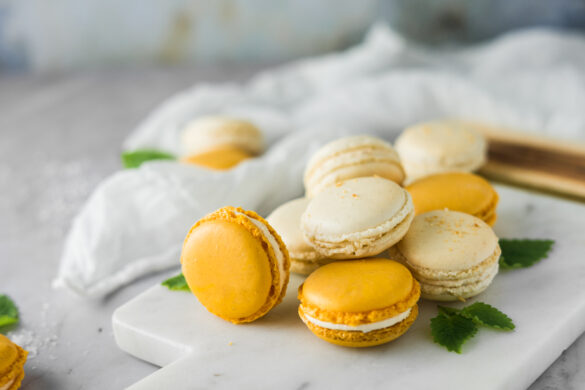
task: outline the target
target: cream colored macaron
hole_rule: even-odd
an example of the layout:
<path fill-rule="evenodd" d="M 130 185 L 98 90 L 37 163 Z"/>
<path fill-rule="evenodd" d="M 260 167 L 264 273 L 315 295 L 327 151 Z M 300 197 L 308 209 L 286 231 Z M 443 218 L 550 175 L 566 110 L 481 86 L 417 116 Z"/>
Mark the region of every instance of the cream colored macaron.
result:
<path fill-rule="evenodd" d="M 383 140 L 376 137 L 364 135 L 341 138 L 325 145 L 311 158 L 306 168 L 304 176 L 304 182 L 307 196 L 312 197 L 328 186 L 351 178 L 371 176 L 376 175 L 396 182 L 401 184 L 405 176 L 398 154 L 390 144 Z"/>
<path fill-rule="evenodd" d="M 288 202 L 280 206 L 271 213 L 266 219 L 271 226 L 278 232 L 285 244 L 289 252 L 291 263 L 291 271 L 306 276 L 321 266 L 331 261 L 320 254 L 311 246 L 307 243 L 302 234 L 300 227 L 301 217 L 311 199 L 305 198 L 299 198 Z"/>
<path fill-rule="evenodd" d="M 377 255 L 397 242 L 406 234 L 414 215 L 414 207 L 409 193 L 393 181 L 377 177 L 363 177 L 348 180 L 326 188 L 310 201 L 301 219 L 301 229 L 305 238 L 319 253 L 328 258 L 341 259 L 359 258 Z"/>
<path fill-rule="evenodd" d="M 418 124 L 408 128 L 396 140 L 395 146 L 402 161 L 409 182 L 431 174 L 456 171 L 463 172 L 475 171 L 483 165 L 486 160 L 487 147 L 485 139 L 479 130 L 480 125 L 456 120 L 444 120 Z"/>
<path fill-rule="evenodd" d="M 248 121 L 229 117 L 219 116 L 207 116 L 194 119 L 186 125 L 181 135 L 181 143 L 184 156 L 192 156 L 197 155 L 221 148 L 230 147 L 235 147 L 251 155 L 256 155 L 262 153 L 264 147 L 264 143 L 262 133 L 255 125 Z"/>
<path fill-rule="evenodd" d="M 476 295 L 484 291 L 490 284 L 498 271 L 499 265 L 498 261 L 501 253 L 497 238 L 490 226 L 478 218 L 462 212 L 443 210 L 436 210 L 416 216 L 403 240 L 390 251 L 396 258 L 405 262 L 421 285 L 422 298 L 441 301 L 462 300 Z"/>

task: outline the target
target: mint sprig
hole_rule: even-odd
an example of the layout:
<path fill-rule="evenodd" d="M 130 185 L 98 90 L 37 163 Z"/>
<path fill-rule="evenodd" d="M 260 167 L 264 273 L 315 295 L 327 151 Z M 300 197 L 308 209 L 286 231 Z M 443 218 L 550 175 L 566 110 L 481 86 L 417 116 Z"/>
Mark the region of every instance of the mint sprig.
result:
<path fill-rule="evenodd" d="M 502 252 L 499 262 L 502 269 L 512 269 L 529 267 L 541 260 L 547 257 L 555 241 L 548 239 L 500 239 L 499 242 Z"/>
<path fill-rule="evenodd" d="M 8 326 L 17 324 L 19 320 L 19 314 L 18 309 L 13 301 L 6 295 L 0 295 L 0 328 L 8 327 Z"/>
<path fill-rule="evenodd" d="M 477 333 L 478 327 L 473 320 L 467 318 L 460 315 L 447 315 L 441 314 L 431 319 L 431 332 L 435 342 L 445 347 L 450 351 L 461 353 L 461 348 L 463 344 Z"/>
<path fill-rule="evenodd" d="M 169 290 L 178 291 L 191 291 L 182 273 L 179 274 L 166 280 L 161 283 L 162 285 L 167 287 Z"/>
<path fill-rule="evenodd" d="M 481 302 L 477 302 L 460 310 L 460 314 L 465 317 L 471 319 L 477 324 L 483 326 L 504 330 L 506 331 L 515 329 L 515 326 L 512 320 L 504 313 L 492 306 Z"/>
<path fill-rule="evenodd" d="M 446 316 L 451 316 L 460 313 L 460 310 L 458 309 L 445 306 L 438 305 L 437 307 L 440 315 L 441 314 L 442 314 Z"/>
<path fill-rule="evenodd" d="M 177 158 L 173 155 L 163 151 L 152 149 L 141 149 L 137 150 L 125 152 L 121 155 L 122 162 L 125 168 L 137 168 L 143 163 L 147 161 L 156 160 L 173 160 Z"/>
<path fill-rule="evenodd" d="M 465 342 L 471 338 L 476 334 L 480 327 L 488 327 L 506 331 L 512 331 L 515 327 L 512 321 L 507 315 L 490 305 L 481 302 L 477 302 L 462 309 L 458 309 L 445 306 L 438 306 L 438 315 L 431 319 L 431 333 L 435 342 L 454 352 L 461 353 L 461 348 Z"/>

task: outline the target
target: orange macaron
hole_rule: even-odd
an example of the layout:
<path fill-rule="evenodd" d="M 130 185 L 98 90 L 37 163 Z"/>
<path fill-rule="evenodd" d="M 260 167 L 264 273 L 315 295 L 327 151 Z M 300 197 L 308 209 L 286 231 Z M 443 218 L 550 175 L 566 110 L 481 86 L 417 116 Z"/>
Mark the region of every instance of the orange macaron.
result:
<path fill-rule="evenodd" d="M 27 352 L 13 342 L 4 335 L 0 334 L 0 390 L 15 390 L 19 388 L 22 380 L 24 377 L 24 367 L 27 357 Z"/>
<path fill-rule="evenodd" d="M 493 226 L 497 219 L 496 208 L 499 198 L 498 194 L 489 182 L 480 176 L 471 173 L 459 172 L 452 172 L 427 176 L 412 183 L 406 187 L 412 198 L 416 216 L 430 211 L 446 209 L 463 212 L 474 216 Z"/>
<path fill-rule="evenodd" d="M 308 328 L 318 337 L 333 344 L 350 347 L 364 347 L 382 344 L 393 340 L 405 333 L 415 320 L 418 314 L 418 302 L 420 295 L 420 285 L 405 266 L 395 261 L 381 258 L 370 258 L 357 260 L 339 261 L 325 265 L 313 272 L 299 288 L 298 296 L 300 301 L 299 315 Z"/>
<path fill-rule="evenodd" d="M 190 289 L 204 307 L 212 313 L 228 321 L 235 323 L 251 322 L 263 316 L 283 299 L 289 279 L 290 260 L 287 248 L 278 234 L 264 219 L 254 212 L 232 207 L 224 207 L 206 216 L 193 225 L 184 241 L 181 256 L 182 271 Z"/>

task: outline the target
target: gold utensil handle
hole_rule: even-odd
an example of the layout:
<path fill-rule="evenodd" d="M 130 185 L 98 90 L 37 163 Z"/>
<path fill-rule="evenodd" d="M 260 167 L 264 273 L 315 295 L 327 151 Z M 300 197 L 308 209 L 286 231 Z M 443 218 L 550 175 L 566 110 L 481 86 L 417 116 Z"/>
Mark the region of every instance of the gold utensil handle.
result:
<path fill-rule="evenodd" d="M 515 131 L 499 131 L 491 130 L 483 130 L 489 144 L 488 153 L 488 162 L 481 168 L 480 173 L 490 179 L 570 196 L 585 201 L 585 144 L 580 142 L 567 142 Z"/>

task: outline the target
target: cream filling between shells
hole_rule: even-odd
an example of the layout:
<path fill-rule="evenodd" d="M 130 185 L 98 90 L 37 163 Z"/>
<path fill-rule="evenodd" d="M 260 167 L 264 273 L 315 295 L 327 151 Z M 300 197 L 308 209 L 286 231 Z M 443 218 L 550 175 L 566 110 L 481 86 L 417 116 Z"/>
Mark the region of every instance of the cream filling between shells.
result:
<path fill-rule="evenodd" d="M 268 239 L 269 243 L 272 247 L 276 258 L 279 271 L 280 275 L 279 282 L 279 293 L 281 292 L 284 284 L 285 278 L 285 274 L 284 255 L 281 250 L 277 240 L 274 236 L 269 230 L 262 222 L 250 217 L 245 214 L 240 212 L 236 212 L 236 214 L 241 215 L 245 217 L 257 227 L 258 227 L 264 236 Z"/>
<path fill-rule="evenodd" d="M 305 318 L 310 322 L 320 327 L 333 330 L 352 331 L 359 331 L 365 333 L 393 326 L 407 318 L 410 314 L 412 309 L 410 308 L 404 312 L 392 317 L 379 321 L 366 324 L 356 325 L 337 324 L 323 321 L 314 318 L 304 313 Z"/>
<path fill-rule="evenodd" d="M 14 379 L 10 380 L 4 385 L 0 386 L 0 390 L 6 390 L 10 389 L 10 388 L 13 384 L 16 379 L 15 377 Z"/>

